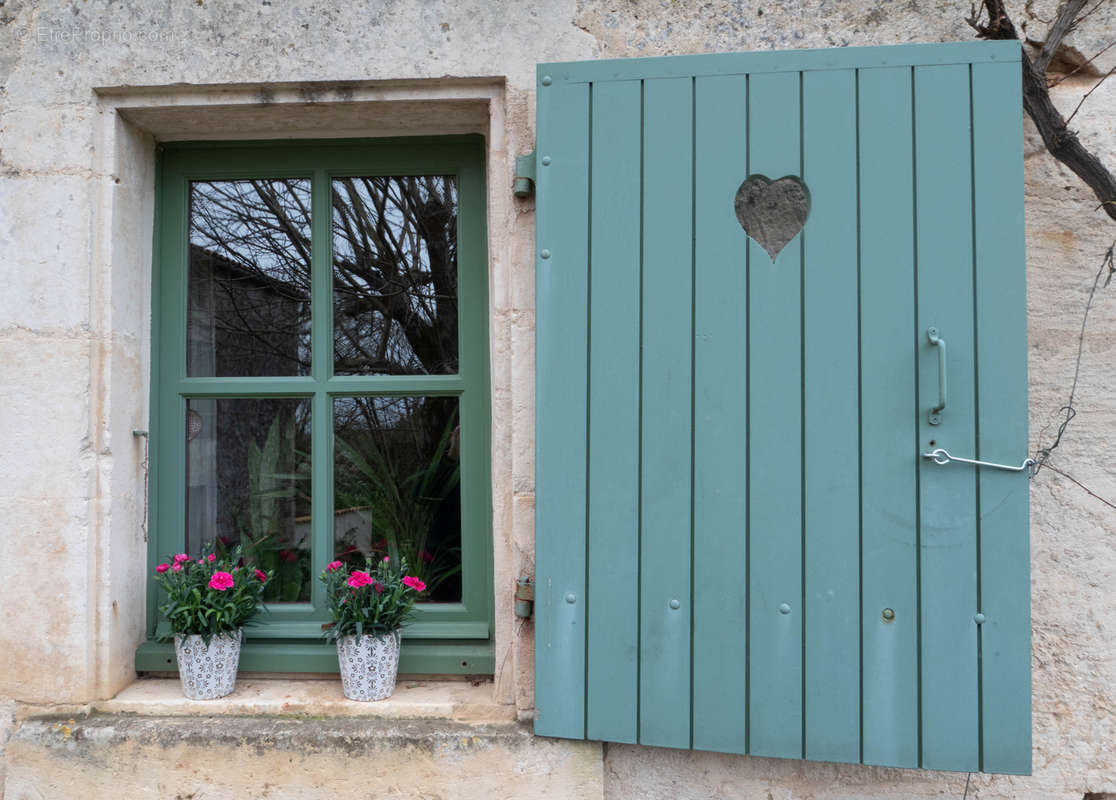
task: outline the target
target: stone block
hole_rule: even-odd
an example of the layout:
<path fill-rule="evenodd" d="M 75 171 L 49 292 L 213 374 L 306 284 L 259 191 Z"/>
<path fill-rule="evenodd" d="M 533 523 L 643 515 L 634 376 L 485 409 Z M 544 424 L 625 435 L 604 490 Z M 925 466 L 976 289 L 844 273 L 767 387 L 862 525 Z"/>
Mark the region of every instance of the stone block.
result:
<path fill-rule="evenodd" d="M 0 328 L 15 325 L 33 330 L 80 329 L 89 324 L 89 308 L 91 248 L 92 182 L 86 177 L 59 175 L 24 177 L 0 175 L 0 237 L 4 286 L 0 294 Z"/>
<path fill-rule="evenodd" d="M 5 378 L 0 385 L 0 464 L 6 465 L 0 498 L 26 500 L 89 496 L 89 441 L 91 405 L 89 367 L 89 340 L 85 335 L 73 336 L 62 333 L 38 335 L 24 331 L 0 332 L 0 361 L 4 366 Z"/>
<path fill-rule="evenodd" d="M 215 719 L 203 717 L 138 717 L 126 715 L 97 715 L 88 718 L 52 717 L 26 720 L 7 744 L 6 800 L 56 800 L 146 797 L 250 797 L 289 800 L 324 800 L 348 796 L 407 800 L 519 798 L 599 799 L 603 797 L 600 744 L 537 738 L 515 723 L 475 725 L 429 720 L 298 719 L 252 716 Z"/>
<path fill-rule="evenodd" d="M 0 497 L 0 519 L 4 519 L 4 532 L 0 539 L 0 606 L 4 611 L 4 623 L 0 628 L 0 697 L 35 703 L 65 702 L 85 699 L 90 676 L 88 655 L 95 643 L 90 640 L 89 567 L 86 550 L 88 503 L 80 498 L 29 499 Z"/>
<path fill-rule="evenodd" d="M 96 107 L 91 104 L 45 105 L 40 102 L 18 106 L 7 106 L 0 114 L 0 138 L 3 142 L 3 148 L 0 152 L 0 166 L 7 171 L 31 171 L 37 173 L 64 173 L 87 176 L 92 167 L 94 126 L 97 115 Z"/>

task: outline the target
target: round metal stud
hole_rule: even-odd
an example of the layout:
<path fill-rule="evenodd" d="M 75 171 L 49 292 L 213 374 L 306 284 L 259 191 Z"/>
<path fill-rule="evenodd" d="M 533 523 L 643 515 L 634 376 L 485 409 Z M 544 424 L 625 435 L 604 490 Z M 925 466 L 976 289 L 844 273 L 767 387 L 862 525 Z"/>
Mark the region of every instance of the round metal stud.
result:
<path fill-rule="evenodd" d="M 541 78 L 542 85 L 547 86 L 551 85 L 552 79 L 550 75 L 546 75 Z"/>
<path fill-rule="evenodd" d="M 551 258 L 551 252 L 547 249 L 541 250 L 540 256 L 543 260 Z"/>
<path fill-rule="evenodd" d="M 894 610 L 890 608 L 884 608 L 881 615 L 883 620 L 886 622 L 890 622 L 894 620 L 895 616 Z"/>
<path fill-rule="evenodd" d="M 572 592 L 567 594 L 565 598 L 567 603 L 572 604 L 576 602 L 576 595 Z"/>
<path fill-rule="evenodd" d="M 779 607 L 779 613 L 786 615 L 790 613 L 791 609 L 790 605 L 786 603 L 782 603 Z"/>
<path fill-rule="evenodd" d="M 984 623 L 986 620 L 985 614 L 977 612 L 974 616 L 974 622 L 979 625 Z"/>
<path fill-rule="evenodd" d="M 542 165 L 545 166 L 549 166 L 552 162 L 550 157 L 548 156 L 543 156 L 541 160 Z"/>
<path fill-rule="evenodd" d="M 680 601 L 677 599 L 671 599 L 669 603 L 670 608 L 676 610 L 680 608 Z"/>

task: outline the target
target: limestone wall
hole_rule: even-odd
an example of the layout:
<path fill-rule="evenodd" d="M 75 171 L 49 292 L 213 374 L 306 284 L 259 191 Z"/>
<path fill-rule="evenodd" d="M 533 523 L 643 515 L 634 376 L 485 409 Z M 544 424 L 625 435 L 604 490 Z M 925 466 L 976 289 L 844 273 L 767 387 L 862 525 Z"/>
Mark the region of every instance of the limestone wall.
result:
<path fill-rule="evenodd" d="M 542 0 L 538 2 L 399 0 L 357 4 L 330 0 L 199 0 L 176 3 L 8 0 L 0 5 L 0 569 L 0 748 L 26 704 L 81 703 L 112 696 L 131 680 L 131 651 L 142 635 L 144 592 L 144 440 L 131 431 L 146 428 L 149 363 L 151 226 L 154 148 L 157 139 L 482 131 L 488 135 L 497 644 L 495 698 L 529 713 L 532 703 L 531 628 L 515 626 L 510 611 L 512 578 L 533 568 L 533 207 L 509 193 L 513 157 L 534 147 L 534 63 L 607 57 L 971 39 L 968 1 L 708 0 Z M 1024 779 L 973 777 L 972 797 L 1081 798 L 1085 792 L 1116 792 L 1116 511 L 1059 473 L 1046 469 L 1032 485 L 1035 777 Z M 1046 155 L 1029 124 L 1026 151 L 1032 446 L 1045 440 L 1069 389 L 1084 305 L 1105 248 L 1116 231 L 1078 180 Z M 960 797 L 965 776 L 798 763 L 615 746 L 606 749 L 603 792 L 607 797 Z M 1052 464 L 1102 498 L 1116 499 L 1111 433 L 1116 426 L 1116 287 L 1098 290 L 1085 341 L 1074 419 Z M 1116 167 L 1115 79 L 1094 93 L 1073 121 L 1088 145 Z M 1064 63 L 1074 64 L 1116 38 L 1116 4 L 1108 0 L 1070 37 Z M 1031 36 L 1042 37 L 1055 0 L 1017 1 L 1008 7 Z M 1056 88 L 1057 102 L 1068 111 L 1095 80 L 1084 71 Z M 1094 62 L 1101 73 L 1116 64 L 1116 47 Z"/>

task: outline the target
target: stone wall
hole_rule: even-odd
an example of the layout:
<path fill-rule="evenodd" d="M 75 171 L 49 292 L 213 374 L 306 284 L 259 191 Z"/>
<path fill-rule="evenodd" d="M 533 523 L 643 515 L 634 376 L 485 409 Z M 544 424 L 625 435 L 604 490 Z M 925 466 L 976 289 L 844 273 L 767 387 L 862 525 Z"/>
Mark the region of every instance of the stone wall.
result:
<path fill-rule="evenodd" d="M 533 207 L 508 193 L 514 156 L 533 149 L 535 62 L 741 50 L 971 39 L 968 0 L 914 0 L 910 2 L 601 0 L 521 2 L 400 0 L 355 5 L 334 0 L 197 0 L 191 3 L 7 1 L 0 5 L 0 381 L 0 606 L 0 747 L 29 710 L 111 697 L 132 680 L 131 652 L 142 634 L 145 538 L 144 441 L 131 433 L 147 427 L 153 155 L 156 139 L 481 131 L 488 135 L 497 645 L 494 699 L 529 715 L 532 703 L 531 627 L 513 624 L 510 587 L 513 576 L 533 570 Z M 1108 450 L 1116 421 L 1116 287 L 1099 290 L 1089 319 L 1073 420 L 1053 461 L 1032 484 L 1035 776 L 1024 779 L 973 776 L 970 797 L 1067 798 L 1116 790 L 1116 576 L 1115 511 L 1073 481 L 1103 498 L 1116 499 L 1116 473 Z M 1078 180 L 1048 157 L 1028 124 L 1026 152 L 1032 447 L 1047 440 L 1072 381 L 1082 313 L 1103 253 L 1116 231 Z M 614 746 L 605 749 L 602 792 L 608 797 L 960 797 L 966 776 L 813 764 Z M 1096 91 L 1073 120 L 1086 144 L 1116 166 L 1116 80 Z M 1073 66 L 1116 38 L 1116 4 L 1109 0 L 1072 35 L 1060 64 Z M 1054 90 L 1066 111 L 1116 60 L 1115 48 Z M 1030 36 L 1042 37 L 1055 0 L 1008 3 Z"/>

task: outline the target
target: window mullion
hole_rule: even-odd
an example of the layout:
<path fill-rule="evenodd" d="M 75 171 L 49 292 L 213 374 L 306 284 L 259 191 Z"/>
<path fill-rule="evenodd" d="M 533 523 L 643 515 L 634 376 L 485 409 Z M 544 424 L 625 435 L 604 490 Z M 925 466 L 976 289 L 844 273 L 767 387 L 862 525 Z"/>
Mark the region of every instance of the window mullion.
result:
<path fill-rule="evenodd" d="M 311 498 L 311 576 L 318 575 L 333 556 L 332 508 L 333 504 L 332 466 L 332 414 L 331 401 L 324 386 L 332 374 L 333 358 L 331 208 L 331 183 L 326 169 L 315 169 L 312 179 L 311 241 L 311 373 L 316 385 L 312 408 Z M 311 602 L 316 609 L 324 609 L 325 599 L 322 585 L 311 577 Z"/>

